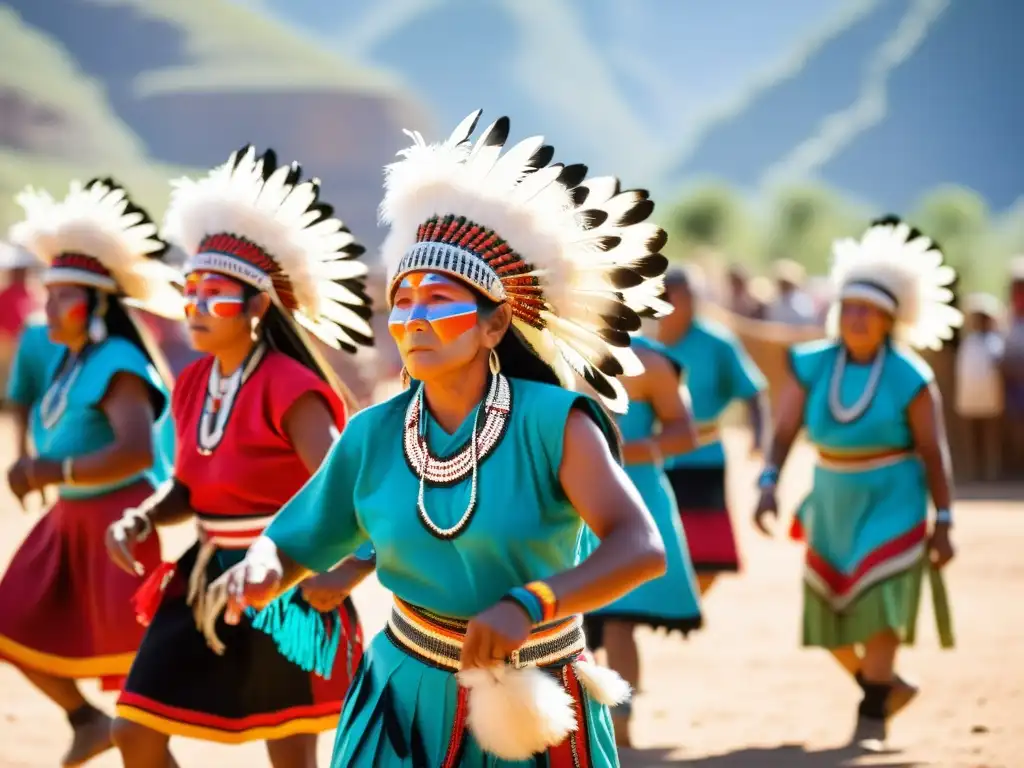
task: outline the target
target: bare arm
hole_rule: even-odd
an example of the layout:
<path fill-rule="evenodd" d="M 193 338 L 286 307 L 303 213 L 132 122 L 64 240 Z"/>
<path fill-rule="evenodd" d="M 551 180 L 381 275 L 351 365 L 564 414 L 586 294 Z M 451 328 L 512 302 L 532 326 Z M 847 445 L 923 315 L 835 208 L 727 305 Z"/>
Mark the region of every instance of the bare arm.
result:
<path fill-rule="evenodd" d="M 642 395 L 650 404 L 661 427 L 659 434 L 644 439 L 627 443 L 622 447 L 625 464 L 649 463 L 660 464 L 665 457 L 687 453 L 696 447 L 697 439 L 688 390 L 680 384 L 677 370 L 660 354 L 646 352 L 641 357 L 645 370 L 642 376 Z"/>
<path fill-rule="evenodd" d="M 908 406 L 908 417 L 916 451 L 924 464 L 929 491 L 936 508 L 948 510 L 952 502 L 952 468 L 942 407 L 941 395 L 936 385 L 933 383 L 921 390 Z"/>
<path fill-rule="evenodd" d="M 803 425 L 806 393 L 797 381 L 790 376 L 785 381 L 778 401 L 779 405 L 775 427 L 766 456 L 766 464 L 781 469 Z"/>
<path fill-rule="evenodd" d="M 578 565 L 546 580 L 558 599 L 557 615 L 561 617 L 591 611 L 609 603 L 643 583 L 665 573 L 665 548 L 654 521 L 635 488 L 612 455 L 605 438 L 593 420 L 585 413 L 573 409 L 567 421 L 563 457 L 559 478 L 569 501 L 601 541 L 591 556 Z"/>
<path fill-rule="evenodd" d="M 23 458 L 29 456 L 28 443 L 29 419 L 30 408 L 26 406 L 18 404 L 11 404 L 11 411 L 15 422 L 16 440 L 16 447 L 18 458 Z"/>

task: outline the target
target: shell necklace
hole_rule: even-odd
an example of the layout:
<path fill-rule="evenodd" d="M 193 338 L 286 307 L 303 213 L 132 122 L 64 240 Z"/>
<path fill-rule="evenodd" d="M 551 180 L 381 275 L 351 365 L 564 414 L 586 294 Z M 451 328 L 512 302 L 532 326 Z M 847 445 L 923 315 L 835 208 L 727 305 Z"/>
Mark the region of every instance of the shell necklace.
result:
<path fill-rule="evenodd" d="M 453 539 L 467 527 L 477 506 L 478 494 L 478 472 L 480 463 L 497 447 L 507 430 L 511 408 L 511 390 L 508 380 L 502 374 L 492 375 L 488 395 L 476 410 L 471 438 L 452 457 L 441 459 L 432 453 L 427 443 L 423 383 L 407 409 L 403 439 L 403 448 L 407 463 L 419 478 L 417 509 L 419 519 L 432 535 L 445 540 Z M 431 519 L 425 507 L 425 487 L 428 482 L 434 486 L 454 486 L 468 476 L 472 477 L 470 500 L 461 518 L 451 527 L 443 528 Z M 483 412 L 484 417 L 482 426 L 479 419 Z"/>
<path fill-rule="evenodd" d="M 266 352 L 266 344 L 260 343 L 255 345 L 249 356 L 230 377 L 224 379 L 221 375 L 218 362 L 214 359 L 209 376 L 207 392 L 198 426 L 197 451 L 206 456 L 212 454 L 222 440 L 237 396 L 242 386 L 254 371 Z"/>
<path fill-rule="evenodd" d="M 69 394 L 82 369 L 88 345 L 76 355 L 68 351 L 59 372 L 42 398 L 39 408 L 42 425 L 46 430 L 52 429 L 61 419 L 67 407 Z"/>
<path fill-rule="evenodd" d="M 830 382 L 828 399 L 829 409 L 833 419 L 840 424 L 849 424 L 863 416 L 875 397 L 879 385 L 887 354 L 887 348 L 884 344 L 879 350 L 872 365 L 868 380 L 859 398 L 850 406 L 843 405 L 841 397 L 842 383 L 848 360 L 848 355 L 845 347 L 841 348 L 833 368 Z"/>

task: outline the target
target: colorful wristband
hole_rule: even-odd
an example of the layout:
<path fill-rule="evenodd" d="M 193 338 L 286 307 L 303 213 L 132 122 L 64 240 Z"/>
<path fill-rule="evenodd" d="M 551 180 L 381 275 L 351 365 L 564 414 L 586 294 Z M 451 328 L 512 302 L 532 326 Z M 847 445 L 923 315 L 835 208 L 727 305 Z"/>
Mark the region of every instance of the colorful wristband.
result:
<path fill-rule="evenodd" d="M 531 592 L 523 587 L 515 587 L 503 596 L 501 600 L 514 603 L 522 609 L 527 615 L 534 626 L 543 623 L 543 606 L 540 600 Z"/>
<path fill-rule="evenodd" d="M 772 466 L 766 466 L 762 471 L 758 480 L 758 487 L 763 490 L 777 485 L 779 477 L 779 468 Z"/>
<path fill-rule="evenodd" d="M 555 594 L 551 587 L 545 582 L 541 581 L 533 581 L 524 586 L 526 590 L 536 597 L 542 606 L 543 614 L 543 622 L 547 623 L 553 620 L 557 612 L 557 599 Z"/>

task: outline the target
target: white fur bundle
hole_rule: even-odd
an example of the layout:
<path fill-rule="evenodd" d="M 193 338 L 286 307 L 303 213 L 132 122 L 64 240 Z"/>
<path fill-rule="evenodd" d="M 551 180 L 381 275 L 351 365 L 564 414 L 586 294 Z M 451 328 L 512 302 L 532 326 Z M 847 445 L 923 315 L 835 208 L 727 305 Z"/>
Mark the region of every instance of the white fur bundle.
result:
<path fill-rule="evenodd" d="M 58 202 L 47 192 L 28 187 L 16 196 L 16 202 L 24 209 L 25 218 L 10 229 L 10 241 L 31 253 L 46 267 L 62 254 L 77 253 L 96 259 L 112 275 L 112 283 L 79 270 L 76 278 L 94 287 L 121 294 L 133 304 L 151 312 L 173 319 L 182 319 L 184 306 L 181 295 L 172 285 L 178 278 L 177 272 L 160 260 L 159 255 L 166 251 L 166 244 L 158 238 L 156 226 L 143 211 L 132 203 L 125 190 L 110 179 L 96 179 L 84 184 L 74 180 L 67 196 Z M 49 275 L 46 279 L 57 279 L 57 275 Z"/>
<path fill-rule="evenodd" d="M 291 284 L 298 307 L 293 314 L 297 322 L 330 346 L 352 349 L 372 338 L 363 286 L 368 266 L 357 258 L 364 251 L 340 219 L 332 216 L 319 199 L 319 183 L 316 179 L 300 181 L 297 164 L 278 166 L 271 150 L 258 157 L 254 148 L 248 145 L 202 179 L 181 178 L 172 182 L 172 194 L 163 225 L 163 236 L 194 257 L 207 237 L 223 233 L 250 241 L 270 256 Z"/>
<path fill-rule="evenodd" d="M 539 136 L 525 139 L 502 153 L 509 133 L 509 118 L 501 117 L 484 130 L 474 143 L 470 139 L 481 113 L 476 111 L 461 122 L 445 142 L 428 145 L 419 133 L 406 131 L 414 143 L 399 153 L 401 160 L 387 167 L 380 220 L 391 227 L 381 251 L 392 284 L 404 255 L 416 244 L 419 227 L 433 217 L 458 216 L 498 233 L 530 268 L 514 278 L 536 277 L 543 301 L 537 324 L 516 316 L 512 325 L 568 387 L 573 370 L 597 391 L 612 410 L 622 413 L 629 402 L 616 376 L 641 374 L 643 366 L 629 347 L 629 332 L 640 329 L 639 315 L 663 315 L 669 308 L 659 297 L 667 261 L 659 252 L 667 239 L 663 230 L 646 220 L 654 208 L 645 190 L 622 190 L 614 176 L 585 180 L 587 169 L 582 165 L 549 164 L 555 151 Z M 510 279 L 509 300 L 515 302 L 515 285 Z"/>
<path fill-rule="evenodd" d="M 482 749 L 504 760 L 522 761 L 561 743 L 577 728 L 574 700 L 552 676 L 534 667 L 518 669 L 508 666 L 496 666 L 488 669 L 479 668 L 458 672 L 458 682 L 469 691 L 468 700 L 467 726 Z"/>
<path fill-rule="evenodd" d="M 964 322 L 961 312 L 949 304 L 954 297 L 949 287 L 956 278 L 954 270 L 943 262 L 943 254 L 931 240 L 894 216 L 872 224 L 859 241 L 848 238 L 833 243 L 833 265 L 830 278 L 840 296 L 845 285 L 862 281 L 881 285 L 895 297 L 897 306 L 894 331 L 899 339 L 917 348 L 940 349 L 943 341 L 952 338 L 953 330 Z M 834 311 L 829 321 L 834 332 L 837 321 L 837 315 Z"/>

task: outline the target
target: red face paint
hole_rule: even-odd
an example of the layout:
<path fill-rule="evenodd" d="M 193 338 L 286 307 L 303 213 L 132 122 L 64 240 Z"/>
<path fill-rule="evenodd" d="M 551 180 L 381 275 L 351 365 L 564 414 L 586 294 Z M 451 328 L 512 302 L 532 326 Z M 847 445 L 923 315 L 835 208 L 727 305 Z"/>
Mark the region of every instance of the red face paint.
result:
<path fill-rule="evenodd" d="M 187 276 L 184 293 L 186 301 L 185 311 L 188 318 L 200 314 L 218 318 L 227 318 L 236 317 L 243 312 L 245 301 L 242 287 L 237 283 L 225 277 L 212 273 L 196 272 Z"/>

